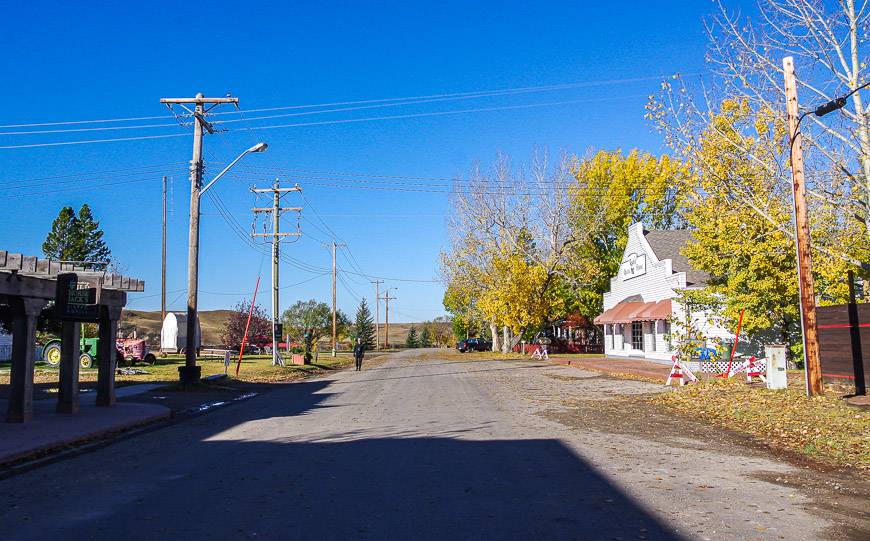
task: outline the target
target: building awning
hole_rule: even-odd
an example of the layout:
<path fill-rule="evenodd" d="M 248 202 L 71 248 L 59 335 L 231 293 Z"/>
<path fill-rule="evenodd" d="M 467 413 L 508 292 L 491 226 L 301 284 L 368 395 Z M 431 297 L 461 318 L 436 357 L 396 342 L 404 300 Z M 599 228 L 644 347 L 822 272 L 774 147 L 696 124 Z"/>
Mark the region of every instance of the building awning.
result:
<path fill-rule="evenodd" d="M 595 318 L 594 322 L 598 324 L 623 323 L 632 321 L 628 315 L 643 308 L 646 303 L 642 302 L 621 302 L 606 311 L 599 316 Z"/>
<path fill-rule="evenodd" d="M 671 299 L 666 299 L 655 302 L 647 303 L 647 308 L 639 314 L 635 320 L 647 321 L 662 320 L 668 319 L 672 313 L 672 303 Z"/>
<path fill-rule="evenodd" d="M 672 308 L 672 303 L 670 299 L 666 299 L 655 302 L 622 302 L 607 310 L 594 319 L 595 324 L 629 323 L 635 321 L 643 321 L 664 320 L 671 316 Z"/>

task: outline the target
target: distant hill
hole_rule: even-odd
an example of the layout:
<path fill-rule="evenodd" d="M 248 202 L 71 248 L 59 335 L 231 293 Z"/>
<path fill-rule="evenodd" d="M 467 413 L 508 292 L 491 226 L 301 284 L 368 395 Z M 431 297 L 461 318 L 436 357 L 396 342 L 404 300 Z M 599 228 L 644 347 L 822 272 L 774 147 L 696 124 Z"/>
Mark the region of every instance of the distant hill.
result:
<path fill-rule="evenodd" d="M 134 328 L 138 337 L 146 339 L 150 344 L 158 344 L 160 339 L 161 319 L 161 311 L 124 310 L 122 316 L 122 327 L 125 333 L 130 333 Z M 211 311 L 199 311 L 203 345 L 215 345 L 220 343 L 220 334 L 231 310 L 213 310 Z"/>
<path fill-rule="evenodd" d="M 126 335 L 131 333 L 135 330 L 137 337 L 146 339 L 151 344 L 159 344 L 161 323 L 160 318 L 162 314 L 158 311 L 124 310 L 122 316 L 122 334 Z M 220 344 L 220 336 L 226 320 L 232 310 L 212 310 L 199 312 L 203 344 L 209 346 Z M 404 345 L 408 331 L 412 323 L 391 323 L 389 330 L 389 340 L 391 344 L 399 346 Z M 444 333 L 450 334 L 451 325 L 447 323 L 432 323 L 433 334 L 437 327 Z M 384 339 L 385 327 L 382 321 L 380 327 L 382 344 Z M 413 323 L 419 333 L 422 329 L 422 323 Z"/>

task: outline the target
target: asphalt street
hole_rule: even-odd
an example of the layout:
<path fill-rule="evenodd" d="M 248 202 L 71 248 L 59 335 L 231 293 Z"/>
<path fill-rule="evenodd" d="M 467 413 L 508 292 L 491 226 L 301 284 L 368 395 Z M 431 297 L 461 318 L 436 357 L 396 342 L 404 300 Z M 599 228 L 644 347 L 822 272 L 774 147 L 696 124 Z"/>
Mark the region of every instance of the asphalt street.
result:
<path fill-rule="evenodd" d="M 792 489 L 751 477 L 753 470 L 787 471 L 790 467 L 764 458 L 741 459 L 707 448 L 703 441 L 659 440 L 564 425 L 540 414 L 552 405 L 541 404 L 542 397 L 558 398 L 564 391 L 558 378 L 569 379 L 584 373 L 567 367 L 504 361 L 472 362 L 415 359 L 413 351 L 359 372 L 345 371 L 324 378 L 291 384 L 248 401 L 137 436 L 0 481 L 2 539 L 450 539 L 814 539 L 826 524 L 802 509 L 803 498 Z M 612 392 L 634 392 L 646 383 L 631 382 Z M 703 476 L 710 478 L 702 491 L 697 486 Z"/>

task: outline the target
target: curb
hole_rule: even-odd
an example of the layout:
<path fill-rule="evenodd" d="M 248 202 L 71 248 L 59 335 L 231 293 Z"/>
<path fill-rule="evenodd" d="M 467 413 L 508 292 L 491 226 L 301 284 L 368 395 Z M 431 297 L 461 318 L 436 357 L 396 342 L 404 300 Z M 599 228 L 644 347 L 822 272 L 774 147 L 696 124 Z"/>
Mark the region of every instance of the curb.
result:
<path fill-rule="evenodd" d="M 164 415 L 157 415 L 145 420 L 122 427 L 95 433 L 48 447 L 23 453 L 15 458 L 0 463 L 0 480 L 4 479 L 42 467 L 64 459 L 74 457 L 101 449 L 112 444 L 176 424 L 188 419 L 196 417 L 255 398 L 260 393 L 246 393 L 230 401 L 203 404 L 175 412 L 170 410 Z"/>

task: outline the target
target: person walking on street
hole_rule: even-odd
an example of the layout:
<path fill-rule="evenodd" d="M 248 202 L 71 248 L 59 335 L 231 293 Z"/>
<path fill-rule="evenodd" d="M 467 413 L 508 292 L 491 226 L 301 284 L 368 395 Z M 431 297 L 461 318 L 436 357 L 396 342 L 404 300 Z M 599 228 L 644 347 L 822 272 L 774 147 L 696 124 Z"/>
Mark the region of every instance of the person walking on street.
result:
<path fill-rule="evenodd" d="M 360 337 L 356 339 L 356 344 L 353 351 L 356 364 L 356 371 L 361 371 L 362 364 L 365 348 L 361 341 Z"/>

